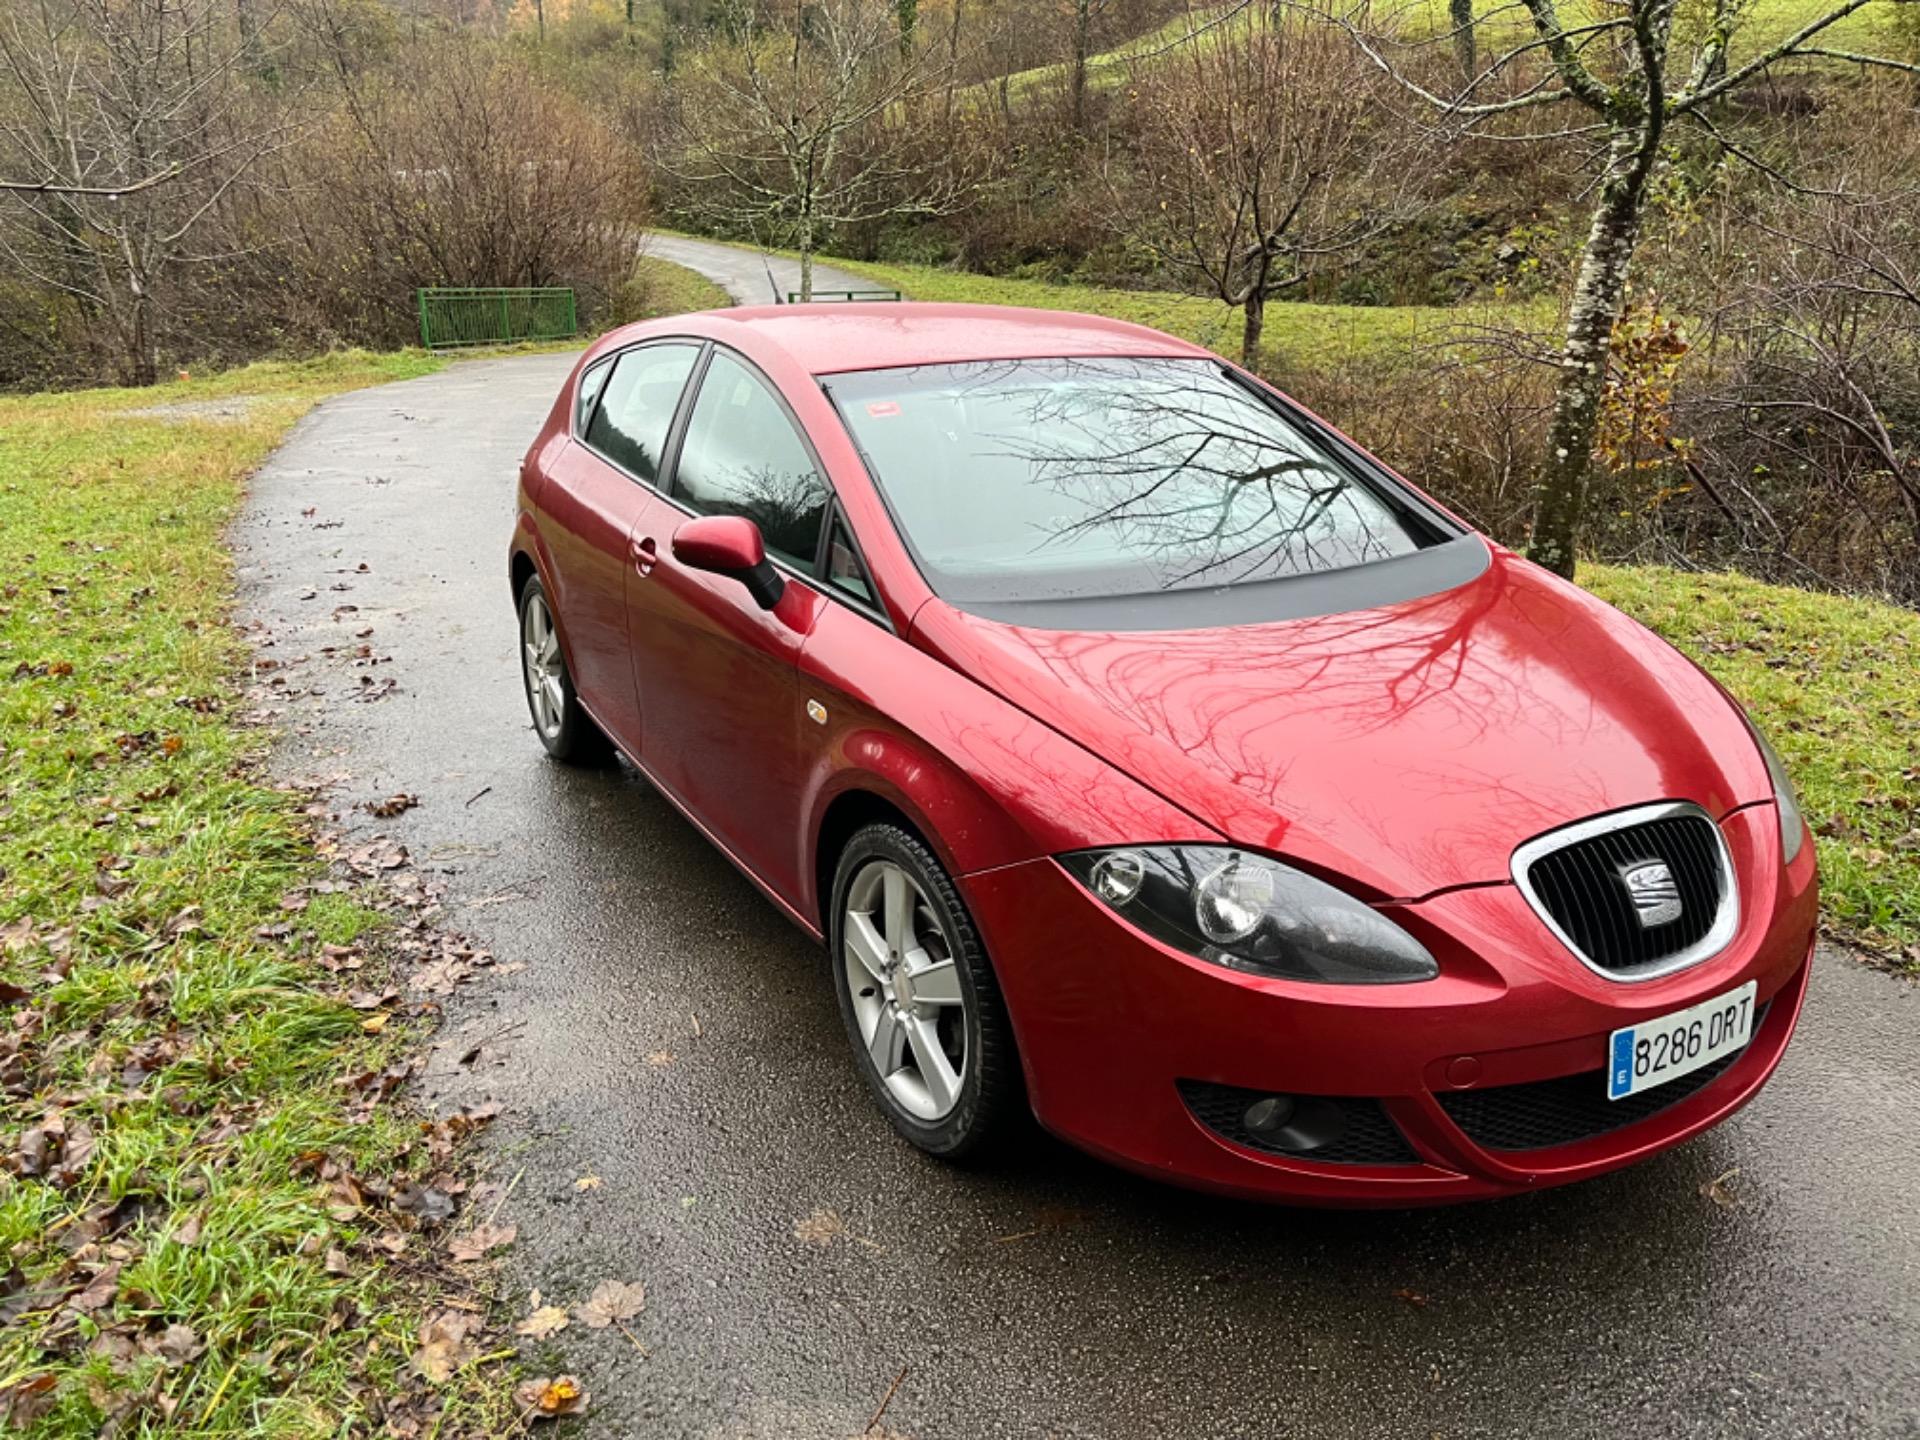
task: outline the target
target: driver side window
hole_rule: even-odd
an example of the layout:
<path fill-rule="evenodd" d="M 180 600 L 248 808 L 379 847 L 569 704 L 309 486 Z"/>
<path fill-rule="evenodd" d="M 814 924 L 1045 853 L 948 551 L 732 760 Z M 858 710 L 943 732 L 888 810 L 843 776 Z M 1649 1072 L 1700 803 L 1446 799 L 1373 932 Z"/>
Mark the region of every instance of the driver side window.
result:
<path fill-rule="evenodd" d="M 672 494 L 700 514 L 740 515 L 755 521 L 768 551 L 807 574 L 812 574 L 820 535 L 831 494 L 781 405 L 755 373 L 723 351 L 715 350 L 699 388 L 675 469 Z"/>

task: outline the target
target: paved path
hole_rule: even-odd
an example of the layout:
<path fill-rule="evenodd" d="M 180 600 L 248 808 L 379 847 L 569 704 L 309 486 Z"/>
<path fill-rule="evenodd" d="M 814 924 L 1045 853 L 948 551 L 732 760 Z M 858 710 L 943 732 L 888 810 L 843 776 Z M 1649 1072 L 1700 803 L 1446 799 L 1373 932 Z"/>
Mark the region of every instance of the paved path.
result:
<path fill-rule="evenodd" d="M 650 233 L 644 242 L 645 254 L 690 268 L 726 289 L 738 305 L 758 305 L 785 301 L 788 294 L 799 292 L 799 262 L 779 257 L 765 257 L 756 251 L 690 238 Z M 873 282 L 817 262 L 813 268 L 814 290 L 818 292 L 876 288 Z"/>
<path fill-rule="evenodd" d="M 328 704 L 290 714 L 281 762 L 292 772 L 351 772 L 345 802 L 416 791 L 420 808 L 381 823 L 449 881 L 454 920 L 523 970 L 462 993 L 429 1074 L 436 1101 L 497 1097 L 510 1107 L 488 1142 L 497 1174 L 519 1180 L 504 1217 L 520 1226 L 510 1282 L 576 1303 L 603 1277 L 645 1282 L 644 1361 L 616 1334 L 573 1327 L 557 1339 L 594 1391 L 595 1436 L 841 1440 L 858 1435 L 905 1366 L 882 1426 L 919 1440 L 983 1437 L 1548 1437 L 1552 1438 L 1920 1436 L 1920 991 L 1823 952 L 1801 1034 L 1772 1087 L 1737 1119 L 1677 1153 L 1604 1181 L 1491 1206 L 1399 1215 L 1298 1212 L 1221 1203 L 1132 1179 L 1043 1140 L 991 1172 L 956 1172 L 892 1139 L 851 1067 L 820 956 L 630 771 L 582 775 L 544 760 L 520 695 L 504 560 L 515 466 L 570 360 L 543 356 L 457 365 L 436 376 L 335 398 L 308 418 L 255 482 L 239 543 L 245 605 Z M 363 672 L 330 667 L 319 650 L 368 625 L 398 690 L 376 703 L 344 703 Z M 513 1026 L 470 1074 L 455 1063 L 467 1045 Z M 1730 1208 L 1702 1193 L 1719 1176 Z"/>

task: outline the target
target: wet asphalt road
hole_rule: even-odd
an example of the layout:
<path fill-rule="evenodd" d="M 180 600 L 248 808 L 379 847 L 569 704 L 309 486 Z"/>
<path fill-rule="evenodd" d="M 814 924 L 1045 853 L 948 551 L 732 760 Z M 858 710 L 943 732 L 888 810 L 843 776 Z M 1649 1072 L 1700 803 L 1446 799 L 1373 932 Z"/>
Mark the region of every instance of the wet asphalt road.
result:
<path fill-rule="evenodd" d="M 748 249 L 651 232 L 645 239 L 645 254 L 690 268 L 725 288 L 741 306 L 785 302 L 786 295 L 799 290 L 799 264 L 794 260 L 760 254 Z M 873 283 L 825 265 L 815 264 L 813 278 L 815 293 L 873 288 Z"/>
<path fill-rule="evenodd" d="M 244 604 L 317 698 L 287 711 L 279 762 L 289 774 L 347 773 L 342 804 L 412 790 L 422 804 L 398 820 L 356 822 L 395 835 L 448 884 L 452 922 L 522 968 L 460 992 L 427 1075 L 431 1101 L 502 1100 L 486 1161 L 514 1189 L 502 1218 L 520 1227 L 508 1278 L 575 1304 L 603 1277 L 645 1282 L 644 1360 L 614 1332 L 565 1331 L 557 1354 L 590 1383 L 599 1436 L 828 1438 L 858 1435 L 905 1366 L 881 1426 L 911 1437 L 1052 1436 L 1916 1436 L 1920 1421 L 1920 992 L 1831 952 L 1820 955 L 1802 1032 L 1770 1089 L 1721 1130 L 1629 1173 L 1492 1206 L 1401 1214 L 1309 1213 L 1225 1203 L 1131 1179 L 1042 1138 L 986 1173 L 943 1168 L 894 1140 L 855 1076 L 819 954 L 631 770 L 583 774 L 548 763 L 531 732 L 519 686 L 505 564 L 515 467 L 570 359 L 546 356 L 485 362 L 331 400 L 308 418 L 257 480 L 237 534 Z M 361 673 L 319 653 L 369 625 L 393 694 L 353 704 Z M 489 1036 L 482 1063 L 464 1072 L 455 1057 Z M 1731 1207 L 1703 1193 L 1720 1176 Z"/>

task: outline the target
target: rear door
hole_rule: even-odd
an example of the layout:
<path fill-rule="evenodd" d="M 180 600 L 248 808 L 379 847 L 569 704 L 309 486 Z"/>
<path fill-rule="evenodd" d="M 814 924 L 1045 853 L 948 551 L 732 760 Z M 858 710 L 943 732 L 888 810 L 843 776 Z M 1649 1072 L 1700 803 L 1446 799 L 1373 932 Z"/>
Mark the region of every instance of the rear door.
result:
<path fill-rule="evenodd" d="M 632 753 L 642 744 L 640 708 L 630 657 L 625 590 L 633 567 L 630 536 L 647 509 L 676 410 L 702 349 L 698 342 L 667 341 L 629 349 L 583 376 L 575 443 L 564 448 L 539 501 L 549 523 L 543 524 L 556 592 L 554 602 L 568 646 L 571 672 L 580 697 L 603 728 Z"/>
<path fill-rule="evenodd" d="M 795 667 L 800 647 L 825 600 L 804 576 L 814 575 L 831 494 L 822 470 L 776 389 L 742 358 L 716 346 L 699 381 L 667 488 L 635 533 L 634 546 L 650 558 L 646 576 L 629 581 L 629 626 L 637 682 L 647 701 L 640 755 L 648 770 L 741 862 L 790 903 L 803 894 L 800 884 L 801 703 Z M 763 611 L 738 581 L 688 569 L 671 557 L 672 534 L 693 515 L 742 514 L 759 524 L 768 554 L 788 581 L 781 602 Z"/>

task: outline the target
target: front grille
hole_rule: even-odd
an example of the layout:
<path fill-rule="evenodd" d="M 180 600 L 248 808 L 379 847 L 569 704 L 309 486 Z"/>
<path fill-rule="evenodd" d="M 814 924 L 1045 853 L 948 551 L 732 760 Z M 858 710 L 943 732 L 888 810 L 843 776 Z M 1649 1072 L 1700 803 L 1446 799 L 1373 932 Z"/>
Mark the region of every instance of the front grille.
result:
<path fill-rule="evenodd" d="M 1435 1098 L 1452 1121 L 1476 1144 L 1487 1150 L 1516 1151 L 1547 1149 L 1602 1135 L 1649 1118 L 1701 1091 L 1746 1053 L 1746 1047 L 1654 1089 L 1617 1100 L 1607 1100 L 1607 1072 L 1604 1068 L 1539 1082 L 1438 1093 Z M 1758 1034 L 1767 1012 L 1763 1005 L 1754 1017 L 1753 1034 Z"/>
<path fill-rule="evenodd" d="M 1235 1144 L 1279 1156 L 1322 1163 L 1377 1165 L 1402 1165 L 1422 1163 L 1376 1099 L 1346 1097 L 1295 1097 L 1338 1116 L 1337 1133 L 1310 1148 L 1291 1147 L 1247 1130 L 1242 1119 L 1250 1106 L 1273 1092 L 1181 1079 L 1177 1088 L 1189 1109 L 1208 1129 Z"/>
<path fill-rule="evenodd" d="M 1652 978 L 1706 958 L 1727 943 L 1737 918 L 1737 905 L 1726 851 L 1715 823 L 1692 805 L 1661 805 L 1587 822 L 1533 841 L 1516 852 L 1514 873 L 1529 901 L 1584 962 L 1602 973 L 1621 979 Z M 1658 911 L 1642 911 L 1625 877 L 1654 863 L 1666 865 L 1679 913 L 1651 924 L 1642 922 Z"/>

